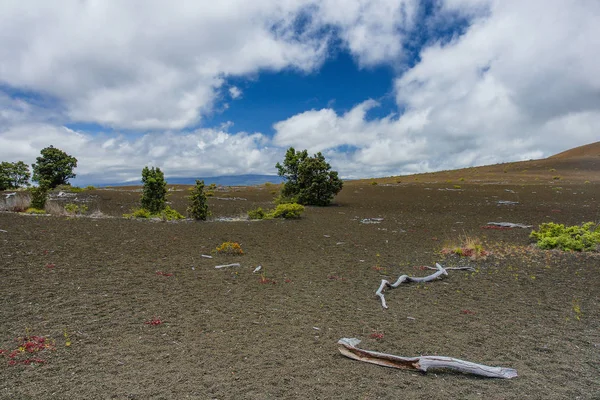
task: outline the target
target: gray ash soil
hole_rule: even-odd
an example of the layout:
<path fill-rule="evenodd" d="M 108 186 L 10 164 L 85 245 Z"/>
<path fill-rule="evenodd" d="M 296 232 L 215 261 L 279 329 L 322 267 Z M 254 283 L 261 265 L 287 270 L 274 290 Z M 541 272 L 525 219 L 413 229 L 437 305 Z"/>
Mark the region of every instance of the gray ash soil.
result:
<path fill-rule="evenodd" d="M 213 399 L 373 399 L 378 398 L 431 399 L 600 399 L 600 256 L 539 250 L 530 245 L 529 229 L 495 230 L 480 228 L 492 221 L 536 225 L 550 221 L 569 224 L 600 220 L 599 184 L 512 184 L 461 184 L 461 190 L 441 183 L 378 185 L 348 183 L 330 208 L 308 207 L 301 221 L 218 221 L 224 217 L 240 218 L 255 207 L 269 208 L 275 185 L 217 191 L 210 201 L 211 221 L 166 223 L 118 218 L 137 204 L 139 193 L 126 189 L 89 191 L 63 201 L 87 201 L 91 212 L 98 210 L 111 218 L 39 217 L 0 212 L 0 258 L 0 348 L 11 352 L 17 345 L 14 339 L 29 334 L 52 338 L 56 347 L 31 354 L 46 362 L 11 366 L 8 351 L 0 356 L 0 398 L 7 399 Z M 423 373 L 385 368 L 348 359 L 338 353 L 336 343 L 342 337 L 360 337 L 361 347 L 404 356 L 443 355 L 490 365 L 516 368 L 520 377 L 510 380 L 487 379 L 444 370 Z M 375 293 L 382 279 L 394 279 L 403 274 L 422 276 L 432 273 L 419 267 L 437 262 L 447 266 L 474 266 L 478 272 L 452 271 L 445 278 L 422 285 L 410 284 L 385 292 L 389 310 L 383 310 Z M 474 260 L 439 254 L 442 248 L 457 245 L 464 236 L 480 239 L 491 253 L 486 259 Z M 240 242 L 244 256 L 208 255 L 223 241 Z M 176 190 L 170 199 L 173 207 L 184 213 L 186 190 Z M 260 273 L 251 273 L 260 264 L 265 277 L 276 283 L 260 284 Z M 215 269 L 215 265 L 241 262 L 240 268 Z M 365 218 L 384 218 L 378 223 L 361 223 Z M 164 322 L 159 325 L 145 324 L 155 317 Z M 499 200 L 519 202 L 512 205 L 498 205 Z M 67 348 L 65 332 L 72 343 Z M 384 334 L 379 340 L 372 333 Z"/>

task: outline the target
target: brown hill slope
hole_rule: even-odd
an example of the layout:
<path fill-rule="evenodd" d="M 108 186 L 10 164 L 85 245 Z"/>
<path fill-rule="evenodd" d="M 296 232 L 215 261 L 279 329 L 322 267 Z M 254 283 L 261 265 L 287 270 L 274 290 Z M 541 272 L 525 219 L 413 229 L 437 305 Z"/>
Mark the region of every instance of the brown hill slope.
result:
<path fill-rule="evenodd" d="M 573 148 L 557 154 L 550 157 L 547 159 L 568 159 L 586 157 L 600 157 L 600 141 L 597 142 Z"/>
<path fill-rule="evenodd" d="M 522 161 L 436 172 L 356 181 L 360 183 L 370 182 L 374 184 L 398 184 L 414 182 L 421 182 L 430 183 L 434 182 L 458 185 L 465 183 L 546 183 L 550 182 L 563 184 L 588 182 L 593 183 L 600 183 L 600 141 L 575 148 L 557 154 L 545 159 Z"/>

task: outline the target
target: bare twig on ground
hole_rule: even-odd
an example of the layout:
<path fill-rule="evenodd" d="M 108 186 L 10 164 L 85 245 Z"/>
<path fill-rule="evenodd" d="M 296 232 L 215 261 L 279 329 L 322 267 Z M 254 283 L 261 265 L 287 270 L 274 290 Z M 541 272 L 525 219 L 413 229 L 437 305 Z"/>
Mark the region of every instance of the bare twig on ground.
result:
<path fill-rule="evenodd" d="M 216 269 L 218 269 L 230 267 L 239 267 L 240 265 L 240 263 L 231 263 L 233 264 L 228 264 L 215 266 Z"/>
<path fill-rule="evenodd" d="M 393 284 L 386 280 L 382 280 L 381 284 L 379 288 L 376 292 L 376 295 L 380 297 L 383 308 L 388 309 L 383 292 L 386 287 L 396 288 L 404 282 L 426 282 L 431 281 L 436 279 L 442 275 L 447 275 L 447 269 L 443 268 L 439 263 L 436 263 L 436 267 L 433 269 L 437 269 L 437 272 L 425 277 L 410 277 L 407 275 L 401 275 L 395 283 Z M 472 267 L 460 267 L 460 269 L 467 269 Z M 457 267 L 452 269 L 458 269 Z"/>
<path fill-rule="evenodd" d="M 361 341 L 355 338 L 343 338 L 338 341 L 338 349 L 343 355 L 352 359 L 393 368 L 418 370 L 424 372 L 432 368 L 445 368 L 486 377 L 509 379 L 517 377 L 517 371 L 511 368 L 497 367 L 493 367 L 449 357 L 438 356 L 403 357 L 361 349 L 356 347 Z"/>

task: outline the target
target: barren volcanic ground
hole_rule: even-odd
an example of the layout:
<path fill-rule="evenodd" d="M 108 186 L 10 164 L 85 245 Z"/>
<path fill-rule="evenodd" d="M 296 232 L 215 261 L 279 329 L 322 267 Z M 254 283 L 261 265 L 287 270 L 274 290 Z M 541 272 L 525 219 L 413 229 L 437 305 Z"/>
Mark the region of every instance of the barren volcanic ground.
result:
<path fill-rule="evenodd" d="M 138 201 L 140 193 L 131 189 L 95 190 L 53 200 L 59 202 L 87 201 L 91 211 L 101 210 L 107 218 L 40 216 L 0 213 L 0 266 L 0 399 L 212 399 L 363 399 L 386 398 L 421 399 L 596 399 L 600 397 L 600 263 L 599 255 L 535 250 L 528 237 L 531 229 L 481 229 L 490 221 L 535 225 L 551 221 L 569 224 L 600 220 L 600 185 L 592 179 L 592 184 L 534 181 L 528 183 L 486 184 L 480 182 L 428 183 L 422 181 L 387 185 L 349 182 L 330 208 L 308 207 L 301 220 L 227 221 L 221 217 L 239 217 L 257 206 L 268 207 L 276 187 L 226 188 L 210 197 L 211 221 L 166 223 L 118 218 Z M 404 356 L 443 355 L 494 366 L 514 367 L 520 376 L 510 380 L 489 379 L 443 370 L 419 372 L 386 368 L 347 359 L 338 352 L 336 342 L 343 337 L 360 337 L 362 348 Z M 445 266 L 472 265 L 477 272 L 450 271 L 447 277 L 425 284 L 408 284 L 385 292 L 389 309 L 385 311 L 375 293 L 382 279 L 395 279 L 403 273 L 420 277 L 432 273 L 419 267 L 437 262 Z M 459 244 L 463 236 L 480 239 L 490 256 L 477 260 L 441 255 L 442 248 Z M 43 336 L 51 348 L 20 352 L 16 338 Z M 244 256 L 207 255 L 224 240 L 240 242 Z M 184 213 L 186 190 L 173 190 L 172 205 Z M 253 271 L 259 265 L 270 283 L 264 285 Z M 238 262 L 241 266 L 215 270 L 216 265 Z M 146 324 L 156 317 L 162 324 Z"/>

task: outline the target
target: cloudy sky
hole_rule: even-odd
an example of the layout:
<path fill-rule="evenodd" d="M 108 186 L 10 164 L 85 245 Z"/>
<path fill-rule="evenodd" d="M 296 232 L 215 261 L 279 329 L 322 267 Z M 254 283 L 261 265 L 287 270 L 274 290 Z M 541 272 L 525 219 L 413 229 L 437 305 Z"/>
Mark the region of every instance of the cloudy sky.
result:
<path fill-rule="evenodd" d="M 272 174 L 288 146 L 323 153 L 344 178 L 387 176 L 543 157 L 600 139 L 600 2 L 596 0 L 313 0 L 223 0 L 219 1 L 113 0 L 7 0 L 0 2 L 0 160 L 34 162 L 41 149 L 52 144 L 79 159 L 77 184 L 138 180 L 144 165 L 161 167 L 167 176 L 191 177 L 242 174 Z"/>

